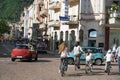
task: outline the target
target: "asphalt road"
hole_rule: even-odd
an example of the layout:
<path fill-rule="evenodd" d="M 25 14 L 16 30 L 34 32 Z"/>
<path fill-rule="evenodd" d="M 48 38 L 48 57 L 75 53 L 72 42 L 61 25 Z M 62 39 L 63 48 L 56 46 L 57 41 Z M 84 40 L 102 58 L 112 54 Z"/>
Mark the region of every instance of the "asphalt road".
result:
<path fill-rule="evenodd" d="M 93 68 L 93 73 L 91 74 L 85 74 L 85 65 L 81 65 L 81 69 L 80 70 L 76 70 L 75 72 L 74 67 L 73 65 L 69 65 L 68 67 L 68 71 L 66 73 L 64 77 L 61 77 L 58 69 L 59 65 L 59 58 L 58 58 L 52 54 L 39 54 L 39 58 L 37 62 L 32 61 L 32 62 L 23 61 L 17 60 L 14 62 L 11 61 L 10 58 L 0 58 L 0 80 L 91 80 L 89 79 L 94 80 L 120 80 L 120 76 L 118 75 L 118 71 L 117 67 L 118 67 L 116 62 L 112 63 L 112 67 L 110 75 L 107 75 L 104 71 L 104 65 L 99 66 L 95 66 L 95 64 Z"/>
<path fill-rule="evenodd" d="M 3 52 L 2 51 L 4 51 L 4 48 L 6 48 L 5 51 L 7 54 L 6 56 L 1 56 L 0 59 L 0 80 L 120 80 L 120 76 L 118 74 L 118 64 L 116 62 L 112 63 L 112 67 L 110 75 L 107 75 L 104 71 L 104 64 L 100 66 L 98 66 L 94 65 L 93 68 L 93 73 L 91 74 L 85 74 L 85 65 L 81 65 L 81 69 L 80 70 L 76 70 L 75 72 L 74 67 L 73 65 L 69 65 L 68 67 L 68 71 L 66 72 L 64 77 L 61 77 L 60 73 L 59 72 L 59 55 L 56 54 L 58 53 L 46 54 L 39 54 L 39 58 L 37 62 L 33 61 L 32 62 L 22 61 L 22 63 L 19 59 L 14 62 L 11 61 L 10 58 L 9 54 L 10 50 L 12 47 L 11 45 L 11 48 L 9 44 L 9 47 L 4 47 L 7 46 L 8 45 L 4 45 L 3 49 L 2 49 L 0 48 L 1 51 L 0 50 L 0 56 Z"/>

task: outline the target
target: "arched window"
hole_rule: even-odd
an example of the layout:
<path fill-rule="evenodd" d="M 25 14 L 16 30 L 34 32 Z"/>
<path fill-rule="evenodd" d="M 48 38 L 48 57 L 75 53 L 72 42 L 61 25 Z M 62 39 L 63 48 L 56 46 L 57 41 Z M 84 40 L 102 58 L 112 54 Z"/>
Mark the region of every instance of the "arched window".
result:
<path fill-rule="evenodd" d="M 96 38 L 97 36 L 97 31 L 94 29 L 90 29 L 88 35 L 88 37 L 92 38 Z"/>
<path fill-rule="evenodd" d="M 74 45 L 76 40 L 75 33 L 75 31 L 73 29 L 70 34 L 70 51 L 73 50 Z"/>
<path fill-rule="evenodd" d="M 65 41 L 68 45 L 68 31 L 66 31 L 65 34 Z"/>
<path fill-rule="evenodd" d="M 83 34 L 84 34 L 83 30 L 80 30 L 79 33 L 79 37 L 80 41 L 83 41 Z"/>
<path fill-rule="evenodd" d="M 63 42 L 63 31 L 61 31 L 60 34 L 60 43 Z"/>

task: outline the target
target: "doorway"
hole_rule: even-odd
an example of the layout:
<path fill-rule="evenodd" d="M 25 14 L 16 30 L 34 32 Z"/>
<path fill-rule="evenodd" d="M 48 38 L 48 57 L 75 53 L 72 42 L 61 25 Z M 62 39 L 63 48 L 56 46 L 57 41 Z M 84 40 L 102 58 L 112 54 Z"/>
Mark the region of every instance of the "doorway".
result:
<path fill-rule="evenodd" d="M 89 40 L 88 42 L 88 46 L 92 47 L 96 47 L 96 40 Z"/>

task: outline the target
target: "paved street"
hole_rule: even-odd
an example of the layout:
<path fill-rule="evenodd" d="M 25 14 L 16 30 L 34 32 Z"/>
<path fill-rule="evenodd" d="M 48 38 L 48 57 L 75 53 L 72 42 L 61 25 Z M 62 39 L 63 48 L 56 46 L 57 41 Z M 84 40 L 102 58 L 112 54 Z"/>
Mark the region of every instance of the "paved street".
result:
<path fill-rule="evenodd" d="M 91 74 L 85 74 L 84 67 L 84 65 L 82 65 L 80 70 L 75 71 L 73 65 L 69 65 L 68 70 L 66 73 L 67 74 L 63 77 L 61 77 L 59 71 L 58 72 L 59 62 L 59 58 L 57 58 L 51 54 L 39 54 L 39 60 L 36 62 L 32 61 L 34 62 L 30 62 L 24 61 L 22 62 L 18 60 L 14 61 L 16 62 L 12 62 L 11 63 L 10 58 L 0 58 L 0 80 L 89 80 L 87 79 L 96 80 L 120 80 L 120 76 L 118 76 L 117 71 L 117 63 L 113 63 L 112 70 L 111 69 L 111 73 L 112 74 L 108 75 L 105 73 L 104 72 L 104 65 L 98 66 L 94 66 L 93 71 L 93 73 Z"/>
<path fill-rule="evenodd" d="M 17 60 L 14 62 L 11 61 L 9 55 L 8 57 L 4 57 L 4 56 L 0 58 L 0 80 L 120 80 L 120 76 L 117 73 L 118 69 L 117 68 L 117 63 L 114 62 L 112 66 L 111 72 L 110 75 L 107 75 L 104 71 L 104 65 L 99 66 L 95 66 L 95 64 L 93 68 L 93 73 L 91 74 L 85 74 L 84 65 L 82 65 L 80 70 L 75 71 L 73 65 L 69 65 L 68 67 L 68 71 L 66 73 L 64 77 L 61 77 L 59 71 L 58 72 L 59 62 L 59 57 L 58 55 L 54 53 L 55 54 L 39 54 L 39 58 L 37 62 L 31 61 L 33 62 L 29 62 L 25 61 L 21 62 L 20 60 Z M 2 54 L 1 51 L 0 53 Z"/>

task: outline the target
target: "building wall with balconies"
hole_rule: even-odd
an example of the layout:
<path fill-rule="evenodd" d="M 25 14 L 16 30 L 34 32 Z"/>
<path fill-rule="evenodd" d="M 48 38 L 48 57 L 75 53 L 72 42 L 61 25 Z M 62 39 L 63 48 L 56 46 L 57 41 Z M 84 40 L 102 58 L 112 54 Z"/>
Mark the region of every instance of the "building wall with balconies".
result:
<path fill-rule="evenodd" d="M 106 13 L 109 13 L 105 16 L 108 16 L 108 23 L 106 23 L 106 28 L 110 29 L 109 30 L 109 36 L 108 34 L 109 38 L 107 41 L 108 41 L 107 45 L 108 47 L 106 48 L 111 48 L 114 44 L 119 45 L 120 43 L 120 1 L 118 0 L 107 0 L 106 3 L 110 3 L 111 4 L 106 4 L 107 8 L 106 9 Z M 106 32 L 108 32 L 107 30 Z"/>
<path fill-rule="evenodd" d="M 100 47 L 104 48 L 105 46 L 105 41 L 104 37 L 105 35 L 104 26 L 103 26 L 105 23 L 105 1 L 103 0 L 80 0 L 80 13 L 79 18 L 80 22 L 80 26 L 83 31 L 84 35 L 83 33 L 83 45 L 86 46 L 93 46 Z M 95 33 L 92 33 L 93 32 Z M 91 35 L 92 34 L 94 35 Z"/>

